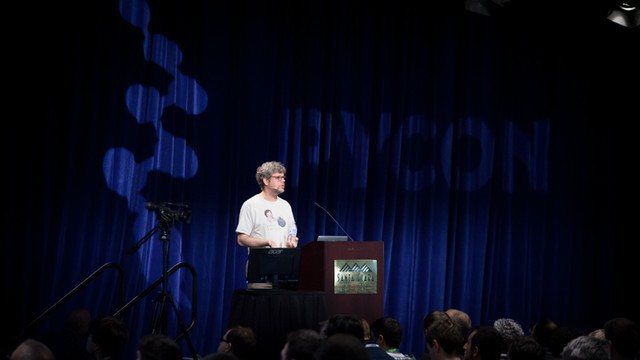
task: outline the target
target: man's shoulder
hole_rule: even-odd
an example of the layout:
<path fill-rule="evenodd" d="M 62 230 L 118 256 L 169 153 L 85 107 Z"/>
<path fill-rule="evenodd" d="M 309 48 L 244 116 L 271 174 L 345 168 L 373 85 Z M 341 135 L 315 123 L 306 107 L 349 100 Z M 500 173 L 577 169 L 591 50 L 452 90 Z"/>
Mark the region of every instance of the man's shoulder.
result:
<path fill-rule="evenodd" d="M 413 355 L 408 355 L 403 353 L 397 352 L 389 352 L 388 354 L 392 357 L 397 360 L 415 360 L 415 357 L 411 356 Z"/>
<path fill-rule="evenodd" d="M 262 207 L 267 202 L 262 197 L 260 193 L 258 193 L 245 200 L 242 205 L 243 208 L 248 209 L 246 208 Z"/>
<path fill-rule="evenodd" d="M 374 359 L 383 360 L 381 359 L 387 360 L 392 359 L 394 358 L 383 349 L 378 346 L 377 344 L 367 343 L 366 342 L 365 347 L 369 353 L 369 359 L 374 360 Z"/>
<path fill-rule="evenodd" d="M 245 200 L 245 204 L 249 203 L 253 203 L 258 201 L 262 199 L 261 194 L 262 193 L 257 193 Z"/>

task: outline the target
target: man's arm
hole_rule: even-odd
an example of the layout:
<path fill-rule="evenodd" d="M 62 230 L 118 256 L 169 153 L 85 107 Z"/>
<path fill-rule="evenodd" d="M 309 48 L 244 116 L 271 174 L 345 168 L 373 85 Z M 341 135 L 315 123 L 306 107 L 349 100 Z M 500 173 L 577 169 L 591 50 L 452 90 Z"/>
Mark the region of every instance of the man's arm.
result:
<path fill-rule="evenodd" d="M 275 241 L 251 237 L 247 234 L 241 233 L 237 233 L 237 241 L 238 245 L 246 247 L 276 247 L 277 245 Z"/>

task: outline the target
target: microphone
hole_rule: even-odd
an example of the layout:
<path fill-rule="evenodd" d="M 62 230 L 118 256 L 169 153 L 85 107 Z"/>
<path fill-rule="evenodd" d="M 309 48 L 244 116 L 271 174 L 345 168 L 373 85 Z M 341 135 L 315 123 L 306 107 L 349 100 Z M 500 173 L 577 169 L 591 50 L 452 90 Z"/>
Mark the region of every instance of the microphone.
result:
<path fill-rule="evenodd" d="M 346 231 L 334 217 L 330 214 L 328 210 L 327 210 L 316 202 L 314 202 L 314 206 L 315 205 L 324 211 L 337 225 L 344 233 L 350 241 L 354 241 L 354 240 Z"/>

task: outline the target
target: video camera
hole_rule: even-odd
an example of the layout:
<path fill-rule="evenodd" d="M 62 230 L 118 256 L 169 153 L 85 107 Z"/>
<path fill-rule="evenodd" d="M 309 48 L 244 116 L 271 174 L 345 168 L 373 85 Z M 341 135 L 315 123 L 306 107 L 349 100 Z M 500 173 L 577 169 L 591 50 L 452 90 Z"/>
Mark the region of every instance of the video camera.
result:
<path fill-rule="evenodd" d="M 150 211 L 155 211 L 158 218 L 161 223 L 168 225 L 170 225 L 177 220 L 189 224 L 191 220 L 191 210 L 189 210 L 189 206 L 185 204 L 176 204 L 169 202 L 165 202 L 158 204 L 154 204 L 150 202 L 146 202 L 145 208 Z"/>

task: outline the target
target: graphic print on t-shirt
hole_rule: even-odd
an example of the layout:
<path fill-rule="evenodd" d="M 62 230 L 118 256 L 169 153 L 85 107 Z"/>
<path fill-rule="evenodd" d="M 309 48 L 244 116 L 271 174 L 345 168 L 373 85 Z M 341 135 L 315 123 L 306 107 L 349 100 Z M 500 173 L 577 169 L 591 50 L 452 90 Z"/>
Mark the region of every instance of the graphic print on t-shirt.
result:
<path fill-rule="evenodd" d="M 265 230 L 267 239 L 273 239 L 280 242 L 282 247 L 284 248 L 287 234 L 286 227 L 287 223 L 285 219 L 281 216 L 275 217 L 271 209 L 266 209 L 264 212 L 266 219 Z"/>

